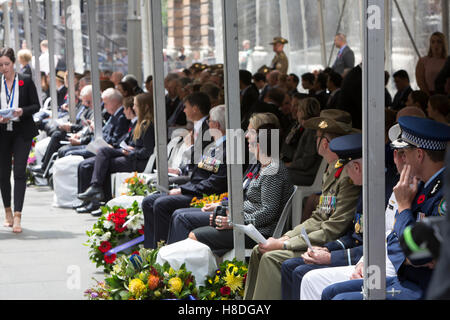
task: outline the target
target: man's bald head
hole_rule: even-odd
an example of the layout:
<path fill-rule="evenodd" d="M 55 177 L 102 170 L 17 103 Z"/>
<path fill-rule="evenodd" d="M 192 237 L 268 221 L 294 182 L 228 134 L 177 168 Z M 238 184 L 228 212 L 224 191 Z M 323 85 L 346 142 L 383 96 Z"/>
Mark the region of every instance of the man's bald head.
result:
<path fill-rule="evenodd" d="M 400 110 L 397 114 L 396 119 L 397 123 L 400 117 L 407 116 L 412 116 L 421 118 L 425 118 L 426 116 L 422 109 L 419 108 L 414 106 L 409 106 L 411 107 L 405 107 Z"/>

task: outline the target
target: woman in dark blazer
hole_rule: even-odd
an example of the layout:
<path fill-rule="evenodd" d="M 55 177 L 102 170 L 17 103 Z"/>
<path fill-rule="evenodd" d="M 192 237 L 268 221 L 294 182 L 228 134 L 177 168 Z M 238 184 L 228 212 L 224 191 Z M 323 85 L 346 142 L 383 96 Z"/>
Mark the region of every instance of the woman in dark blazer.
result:
<path fill-rule="evenodd" d="M 250 152 L 254 154 L 261 167 L 259 173 L 251 178 L 243 208 L 244 224 L 253 224 L 256 228 L 264 237 L 268 238 L 272 236 L 283 209 L 293 191 L 293 187 L 288 178 L 288 172 L 286 168 L 280 160 L 273 157 L 272 154 L 278 154 L 275 150 L 271 150 L 271 136 L 274 130 L 279 130 L 279 127 L 272 124 L 265 124 L 261 126 L 256 130 L 251 125 L 252 121 L 250 119 L 249 132 L 246 136 L 249 142 L 249 146 Z M 214 220 L 216 227 L 212 227 L 212 214 L 210 220 L 211 225 L 195 229 L 189 234 L 189 238 L 199 241 L 207 245 L 219 256 L 221 256 L 234 247 L 233 234 L 233 228 L 229 217 L 219 216 Z M 245 242 L 246 248 L 253 248 L 256 244 L 253 240 L 245 235 Z M 262 135 L 260 130 L 267 130 L 267 135 Z M 263 137 L 267 137 L 266 142 L 259 139 Z"/>
<path fill-rule="evenodd" d="M 150 93 L 143 93 L 138 95 L 134 99 L 134 104 L 133 108 L 138 117 L 138 121 L 134 130 L 134 138 L 131 146 L 129 146 L 129 150 L 121 149 L 117 149 L 106 147 L 99 150 L 96 156 L 93 173 L 90 186 L 85 192 L 78 194 L 78 198 L 86 202 L 105 200 L 104 189 L 103 187 L 107 178 L 109 178 L 111 173 L 120 172 L 133 172 L 131 171 L 143 172 L 149 159 L 153 152 L 155 145 L 155 141 L 153 120 L 154 116 L 153 101 L 153 95 Z"/>
<path fill-rule="evenodd" d="M 22 232 L 21 223 L 21 215 L 23 207 L 26 185 L 26 168 L 28 156 L 30 151 L 33 138 L 38 135 L 38 130 L 33 119 L 33 114 L 39 111 L 40 106 L 36 88 L 31 78 L 17 73 L 14 70 L 15 57 L 14 50 L 10 48 L 5 48 L 0 51 L 0 73 L 2 73 L 1 84 L 1 97 L 0 102 L 2 111 L 13 110 L 12 118 L 0 116 L 0 188 L 5 209 L 5 221 L 4 226 L 12 227 L 14 233 L 18 233 Z M 11 206 L 11 185 L 10 181 L 13 153 L 14 155 L 14 217 Z"/>
<path fill-rule="evenodd" d="M 301 125 L 300 129 L 302 132 L 301 136 L 298 142 L 291 162 L 285 164 L 287 165 L 289 172 L 289 178 L 292 184 L 299 186 L 310 186 L 314 181 L 318 169 L 321 163 L 321 157 L 317 152 L 315 131 L 310 129 L 305 129 L 303 126 L 303 122 L 311 118 L 319 116 L 320 112 L 320 105 L 317 99 L 313 98 L 307 98 L 300 101 L 298 109 L 297 118 Z"/>

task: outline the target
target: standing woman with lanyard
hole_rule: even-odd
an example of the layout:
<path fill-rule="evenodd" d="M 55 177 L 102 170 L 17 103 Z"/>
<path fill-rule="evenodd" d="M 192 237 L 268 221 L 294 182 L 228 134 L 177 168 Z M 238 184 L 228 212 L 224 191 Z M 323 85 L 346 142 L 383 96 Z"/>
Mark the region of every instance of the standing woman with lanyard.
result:
<path fill-rule="evenodd" d="M 14 49 L 8 48 L 0 49 L 0 73 L 2 73 L 1 82 L 0 102 L 1 106 L 0 113 L 0 188 L 5 209 L 5 221 L 4 226 L 13 228 L 13 233 L 18 233 L 22 232 L 21 225 L 21 214 L 24 200 L 26 185 L 26 168 L 28 156 L 31 148 L 32 139 L 39 134 L 33 119 L 33 114 L 39 111 L 40 106 L 36 88 L 33 82 L 29 77 L 16 73 L 14 69 L 15 59 Z M 11 206 L 11 168 L 14 161 L 14 217 Z"/>

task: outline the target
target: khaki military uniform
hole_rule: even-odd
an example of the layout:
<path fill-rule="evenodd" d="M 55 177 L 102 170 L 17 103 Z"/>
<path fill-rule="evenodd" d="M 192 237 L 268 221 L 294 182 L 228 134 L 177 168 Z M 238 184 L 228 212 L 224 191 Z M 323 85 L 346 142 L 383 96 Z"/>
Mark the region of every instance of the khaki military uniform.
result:
<path fill-rule="evenodd" d="M 276 54 L 272 61 L 272 63 L 271 65 L 273 70 L 277 70 L 284 74 L 287 74 L 289 65 L 288 58 L 284 52 L 284 51 L 281 52 Z"/>
<path fill-rule="evenodd" d="M 288 259 L 301 256 L 307 249 L 307 244 L 301 236 L 301 229 L 305 228 L 312 245 L 317 246 L 321 246 L 328 242 L 333 241 L 344 235 L 352 223 L 354 216 L 361 187 L 353 184 L 344 170 L 334 168 L 337 161 L 330 164 L 324 175 L 322 185 L 322 195 L 319 204 L 308 220 L 285 234 L 290 238 L 287 242 L 287 250 L 276 250 L 268 252 L 263 255 L 258 251 L 258 246 L 254 247 L 250 260 L 246 283 L 244 298 L 250 300 L 277 300 L 281 299 L 281 266 L 284 261 Z"/>

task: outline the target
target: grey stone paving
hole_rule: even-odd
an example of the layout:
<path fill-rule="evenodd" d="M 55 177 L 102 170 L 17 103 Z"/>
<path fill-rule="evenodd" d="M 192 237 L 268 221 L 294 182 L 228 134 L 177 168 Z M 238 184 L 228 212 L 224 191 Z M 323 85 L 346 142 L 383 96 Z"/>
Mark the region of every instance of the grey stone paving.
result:
<path fill-rule="evenodd" d="M 87 239 L 85 231 L 91 228 L 97 219 L 88 214 L 77 214 L 74 210 L 52 207 L 53 191 L 47 187 L 27 187 L 22 219 L 23 232 L 19 234 L 12 234 L 12 228 L 3 227 L 4 215 L 3 205 L 0 200 L 0 299 L 5 300 L 17 299 L 22 300 L 84 300 L 83 292 L 94 283 L 93 277 L 99 280 L 103 279 L 104 275 L 88 258 L 88 247 L 82 245 Z"/>

